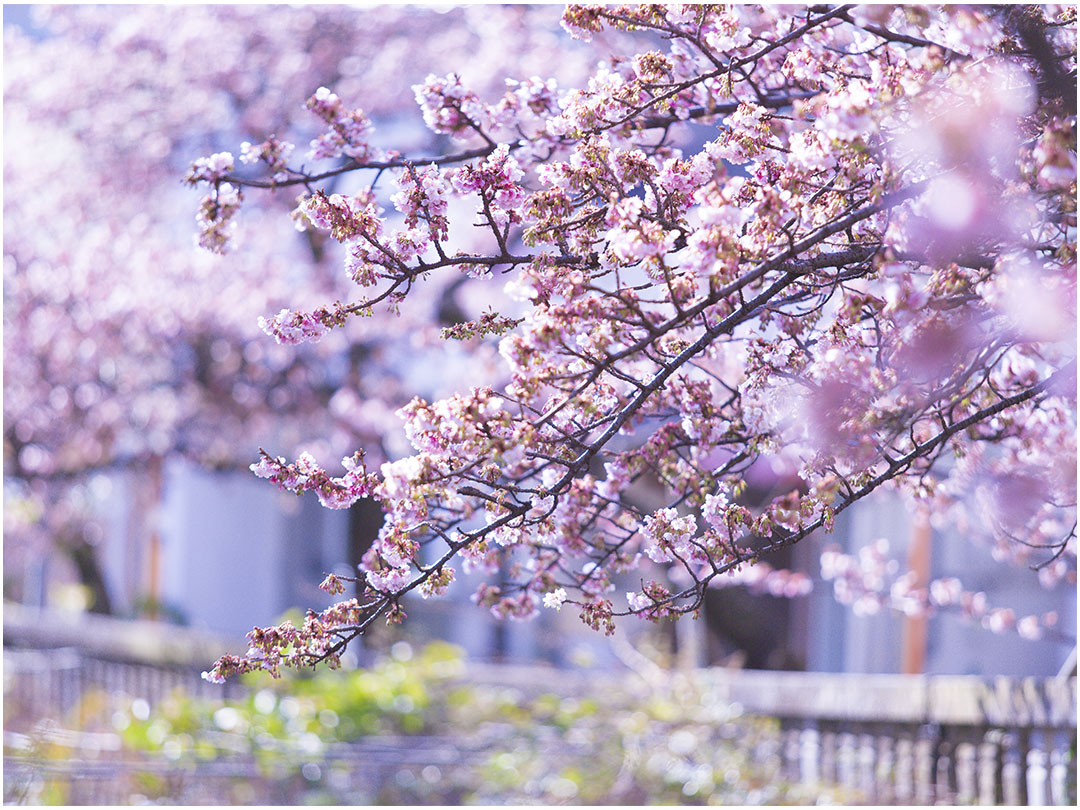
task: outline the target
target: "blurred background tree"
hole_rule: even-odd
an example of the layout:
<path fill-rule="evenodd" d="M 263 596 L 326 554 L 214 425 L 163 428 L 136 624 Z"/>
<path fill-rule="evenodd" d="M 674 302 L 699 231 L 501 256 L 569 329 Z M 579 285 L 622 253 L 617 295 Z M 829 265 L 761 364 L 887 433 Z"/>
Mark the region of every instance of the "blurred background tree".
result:
<path fill-rule="evenodd" d="M 322 84 L 364 100 L 365 110 L 397 145 L 438 155 L 445 141 L 419 125 L 410 87 L 433 71 L 461 70 L 475 86 L 491 89 L 507 75 L 552 71 L 569 80 L 589 68 L 587 50 L 566 45 L 555 8 L 495 7 L 432 11 L 392 6 L 373 14 L 352 8 L 130 7 L 5 8 L 4 382 L 5 598 L 44 602 L 50 582 L 75 576 L 90 610 L 107 613 L 115 608 L 99 558 L 104 532 L 95 507 L 118 497 L 116 473 L 134 484 L 137 515 L 127 530 L 140 536 L 130 560 L 151 604 L 160 596 L 160 541 L 154 521 L 166 479 L 162 463 L 179 456 L 205 468 L 246 470 L 261 444 L 295 452 L 301 447 L 330 462 L 361 443 L 377 458 L 387 433 L 398 429 L 393 412 L 411 396 L 419 362 L 385 346 L 387 334 L 412 334 L 410 351 L 417 355 L 453 314 L 462 284 L 429 286 L 427 309 L 410 321 L 381 313 L 308 352 L 276 346 L 257 328 L 256 319 L 298 299 L 312 303 L 344 294 L 346 283 L 334 245 L 312 231 L 284 241 L 267 229 L 294 205 L 294 191 L 264 196 L 243 213 L 242 249 L 227 261 L 191 246 L 192 193 L 179 184 L 191 156 L 285 131 L 316 136 L 319 124 L 302 104 Z M 379 518 L 361 505 L 354 510 L 354 557 Z M 552 66 L 547 58 L 558 41 L 561 58 Z"/>

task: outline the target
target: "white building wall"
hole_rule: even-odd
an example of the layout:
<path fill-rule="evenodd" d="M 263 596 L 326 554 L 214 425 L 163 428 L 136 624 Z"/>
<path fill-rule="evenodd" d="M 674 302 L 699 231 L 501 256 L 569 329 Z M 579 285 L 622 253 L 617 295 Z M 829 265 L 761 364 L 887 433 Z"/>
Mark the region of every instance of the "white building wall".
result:
<path fill-rule="evenodd" d="M 131 612 L 135 596 L 135 588 L 128 575 L 132 568 L 132 563 L 142 559 L 138 544 L 132 533 L 130 519 L 135 509 L 133 476 L 125 473 L 102 477 L 104 492 L 99 501 L 104 527 L 104 538 L 98 549 L 99 559 L 113 611 L 121 616 Z"/>
<path fill-rule="evenodd" d="M 345 559 L 346 522 L 342 513 L 328 513 L 311 498 L 301 499 L 278 492 L 274 486 L 247 474 L 206 472 L 180 463 L 168 467 L 160 524 L 163 569 L 161 574 L 163 602 L 179 611 L 191 625 L 230 635 L 245 635 L 253 626 L 273 624 L 288 608 L 322 608 L 330 600 L 317 587 L 324 574 Z"/>

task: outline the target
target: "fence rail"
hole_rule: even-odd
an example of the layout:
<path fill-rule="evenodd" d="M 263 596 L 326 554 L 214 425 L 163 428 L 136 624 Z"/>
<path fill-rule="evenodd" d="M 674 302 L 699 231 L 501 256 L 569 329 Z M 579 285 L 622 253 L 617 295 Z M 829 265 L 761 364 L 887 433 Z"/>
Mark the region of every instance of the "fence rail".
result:
<path fill-rule="evenodd" d="M 1075 805 L 1076 793 L 1076 678 L 985 679 L 968 676 L 865 675 L 705 669 L 672 674 L 652 672 L 652 678 L 681 677 L 693 686 L 692 693 L 740 706 L 745 714 L 778 718 L 781 727 L 775 747 L 788 778 L 808 785 L 837 783 L 877 804 Z M 244 688 L 233 681 L 223 687 L 206 683 L 198 673 L 229 646 L 204 634 L 147 622 L 129 623 L 89 616 L 78 620 L 5 607 L 4 622 L 5 773 L 16 780 L 29 774 L 27 763 L 16 754 L 27 741 L 14 731 L 22 719 L 62 717 L 92 689 L 140 698 L 152 705 L 179 686 L 191 695 L 220 699 L 240 696 Z M 467 682 L 515 688 L 526 694 L 554 692 L 580 696 L 595 688 L 595 674 L 529 666 L 469 665 Z M 332 759 L 373 767 L 381 761 L 448 766 L 477 752 L 456 751 L 452 743 L 411 738 L 404 740 L 373 739 L 341 748 Z M 108 775 L 123 772 L 124 763 L 58 765 L 78 788 L 105 787 Z M 195 804 L 212 781 L 245 778 L 251 763 L 220 763 L 182 791 Z M 102 748 L 103 742 L 55 727 L 52 732 L 68 746 Z M 636 673 L 622 673 L 628 689 L 648 688 Z M 259 795 L 264 801 L 274 802 L 272 792 Z"/>
<path fill-rule="evenodd" d="M 1076 799 L 1076 678 L 985 679 L 969 676 L 872 675 L 706 670 L 695 675 L 722 698 L 739 703 L 747 712 L 779 718 L 783 728 L 783 755 L 789 776 L 811 783 L 822 780 L 856 788 L 875 803 L 934 804 L 1073 805 Z"/>

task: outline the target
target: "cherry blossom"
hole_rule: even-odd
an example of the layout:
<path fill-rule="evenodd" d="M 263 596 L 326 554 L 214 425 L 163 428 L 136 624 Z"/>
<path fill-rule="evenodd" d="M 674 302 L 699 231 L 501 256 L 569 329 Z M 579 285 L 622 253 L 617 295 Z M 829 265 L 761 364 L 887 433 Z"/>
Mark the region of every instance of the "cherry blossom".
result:
<path fill-rule="evenodd" d="M 260 460 L 255 469 L 293 490 L 326 487 L 323 498 L 371 494 L 384 509 L 385 523 L 359 569 L 363 603 L 343 603 L 342 623 L 258 631 L 257 657 L 226 661 L 217 672 L 331 660 L 380 616 L 400 621 L 404 597 L 442 593 L 459 556 L 465 569 L 507 573 L 478 587 L 473 600 L 499 617 L 521 619 L 571 603 L 587 626 L 611 634 L 618 616 L 675 617 L 698 611 L 709 588 L 738 584 L 790 598 L 808 592 L 807 575 L 767 567 L 770 554 L 832 529 L 837 516 L 881 489 L 895 492 L 1010 562 L 1036 567 L 1031 583 L 1075 582 L 1075 95 L 1068 79 L 1075 22 L 1066 10 L 835 8 L 571 5 L 563 15 L 564 29 L 594 50 L 593 68 L 575 81 L 517 77 L 489 93 L 459 72 L 433 72 L 413 89 L 425 126 L 450 142 L 444 154 L 368 151 L 362 96 L 321 88 L 310 105 L 349 154 L 329 170 L 267 164 L 268 178 L 220 174 L 212 157 L 191 172 L 214 196 L 227 183 L 252 195 L 287 183 L 306 186 L 296 219 L 347 245 L 346 273 L 363 291 L 314 315 L 289 307 L 270 327 L 276 338 L 309 337 L 385 309 L 401 313 L 427 285 L 460 273 L 482 281 L 488 312 L 447 333 L 499 351 L 503 372 L 433 401 L 418 397 L 398 412 L 414 452 L 338 484 L 307 460 Z M 838 599 L 862 614 L 957 609 L 988 630 L 1033 639 L 1050 630 L 1050 617 L 1022 617 L 951 581 L 920 587 L 874 544 L 856 559 L 831 550 L 820 561 Z M 752 499 L 747 480 L 771 465 L 791 469 L 790 485 Z M 390 176 L 392 214 L 378 197 Z M 613 34 L 633 50 L 611 49 L 603 38 Z M 348 177 L 350 193 L 325 187 Z"/>

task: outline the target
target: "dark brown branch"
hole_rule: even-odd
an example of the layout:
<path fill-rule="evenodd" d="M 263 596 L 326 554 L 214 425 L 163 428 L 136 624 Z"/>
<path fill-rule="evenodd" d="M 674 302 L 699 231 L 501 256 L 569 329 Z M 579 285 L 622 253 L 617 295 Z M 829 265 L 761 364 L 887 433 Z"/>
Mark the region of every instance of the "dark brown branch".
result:
<path fill-rule="evenodd" d="M 385 161 L 359 161 L 351 160 L 337 168 L 313 175 L 290 169 L 286 171 L 296 176 L 280 182 L 247 179 L 236 175 L 228 175 L 223 180 L 238 186 L 273 189 L 302 184 L 305 185 L 351 172 L 365 169 L 384 170 L 394 168 L 404 168 L 416 165 L 450 165 L 478 158 L 487 157 L 495 151 L 498 145 L 489 145 L 450 155 L 430 158 L 409 158 L 398 156 Z M 516 143 L 507 145 L 511 151 L 521 146 Z"/>

